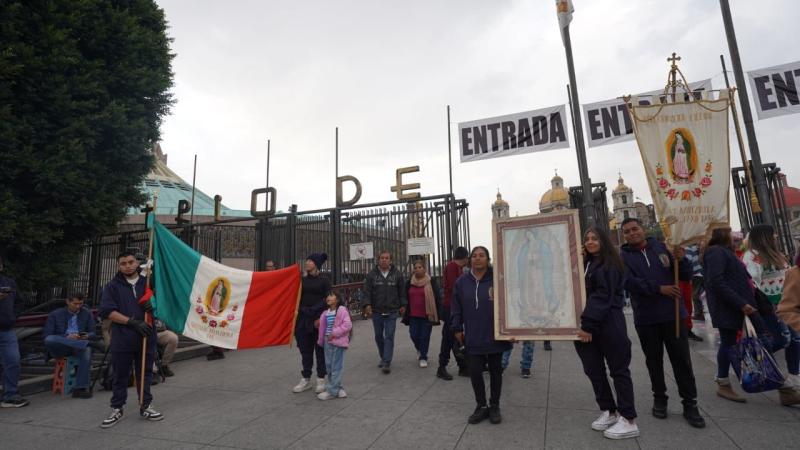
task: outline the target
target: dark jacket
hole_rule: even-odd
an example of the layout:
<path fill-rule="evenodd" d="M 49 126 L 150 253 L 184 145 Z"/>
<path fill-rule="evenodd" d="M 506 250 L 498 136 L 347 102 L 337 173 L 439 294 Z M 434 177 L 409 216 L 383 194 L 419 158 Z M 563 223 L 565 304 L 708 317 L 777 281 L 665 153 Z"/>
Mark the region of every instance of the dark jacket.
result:
<path fill-rule="evenodd" d="M 373 313 L 382 314 L 396 312 L 402 307 L 407 307 L 407 301 L 404 277 L 392 264 L 386 277 L 381 273 L 380 269 L 377 265 L 367 276 L 364 283 L 364 297 L 362 301 L 363 306 L 372 306 Z"/>
<path fill-rule="evenodd" d="M 466 349 L 469 354 L 477 355 L 499 353 L 511 348 L 511 343 L 494 339 L 494 312 L 493 299 L 489 293 L 493 285 L 493 272 L 491 266 L 479 282 L 471 272 L 460 277 L 455 284 L 451 306 L 451 327 L 453 331 L 463 331 Z"/>
<path fill-rule="evenodd" d="M 0 275 L 0 287 L 10 287 L 11 291 L 5 299 L 0 301 L 0 331 L 7 331 L 12 329 L 13 325 L 23 308 L 23 300 L 18 291 L 17 285 L 13 279 Z"/>
<path fill-rule="evenodd" d="M 45 338 L 51 335 L 61 336 L 65 337 L 71 315 L 66 306 L 62 307 L 51 312 L 48 317 L 42 332 L 43 337 Z M 95 322 L 91 312 L 86 307 L 82 307 L 77 313 L 77 320 L 78 332 L 87 333 L 90 339 L 95 336 Z"/>
<path fill-rule="evenodd" d="M 331 283 L 329 279 L 320 273 L 315 276 L 306 275 L 301 279 L 302 291 L 295 329 L 295 334 L 311 333 L 315 333 L 314 321 L 320 318 L 320 316 L 327 307 L 325 300 L 326 296 L 331 292 Z"/>
<path fill-rule="evenodd" d="M 431 278 L 431 286 L 433 293 L 435 301 L 437 314 L 439 320 L 432 323 L 435 325 L 439 325 L 442 319 L 442 301 L 439 286 L 435 278 Z M 404 312 L 402 322 L 408 326 L 410 318 L 410 307 L 407 307 Z M 411 278 L 405 282 L 406 299 L 408 297 L 408 292 L 411 287 Z"/>
<path fill-rule="evenodd" d="M 592 334 L 598 334 L 612 309 L 622 309 L 624 305 L 623 292 L 624 274 L 612 266 L 595 262 L 589 255 L 585 272 L 586 290 L 587 296 L 586 305 L 581 315 L 581 329 Z"/>
<path fill-rule="evenodd" d="M 104 287 L 98 309 L 101 318 L 107 319 L 112 312 L 116 311 L 127 317 L 144 320 L 144 312 L 137 300 L 144 294 L 145 286 L 145 278 L 141 276 L 135 286 L 131 285 L 119 271 L 112 280 Z M 110 351 L 115 352 L 137 352 L 141 350 L 142 342 L 142 336 L 129 326 L 116 323 L 111 324 L 111 342 Z M 148 339 L 148 350 L 152 351 L 155 349 L 156 335 L 154 328 Z"/>
<path fill-rule="evenodd" d="M 731 329 L 739 329 L 743 326 L 744 315 L 741 309 L 747 304 L 756 307 L 753 288 L 750 279 L 751 278 L 744 265 L 735 255 L 732 251 L 716 245 L 707 248 L 703 256 L 704 278 L 708 307 L 714 328 Z"/>
<path fill-rule="evenodd" d="M 660 294 L 660 287 L 666 285 L 675 285 L 673 268 L 674 260 L 664 244 L 653 238 L 648 238 L 644 249 L 635 248 L 627 244 L 621 247 L 621 256 L 626 266 L 625 281 L 624 285 L 631 297 L 631 301 L 634 312 L 634 320 L 635 326 L 643 326 L 675 321 L 674 304 L 674 298 Z M 688 282 L 691 278 L 691 267 L 688 259 L 684 258 L 679 263 L 679 280 Z M 679 302 L 680 317 L 685 319 L 686 313 L 683 302 Z"/>

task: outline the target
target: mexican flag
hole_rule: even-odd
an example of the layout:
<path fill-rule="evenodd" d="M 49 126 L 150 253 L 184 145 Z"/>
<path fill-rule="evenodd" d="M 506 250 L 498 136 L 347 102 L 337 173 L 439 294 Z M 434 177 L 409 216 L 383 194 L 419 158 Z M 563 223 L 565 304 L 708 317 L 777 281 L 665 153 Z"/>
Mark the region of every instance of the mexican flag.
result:
<path fill-rule="evenodd" d="M 300 270 L 296 264 L 285 269 L 267 272 L 253 272 L 232 268 L 221 264 L 200 254 L 184 243 L 158 222 L 154 222 L 153 272 L 155 289 L 153 304 L 155 317 L 161 320 L 172 330 L 203 343 L 223 348 L 240 349 L 290 344 L 301 287 Z"/>

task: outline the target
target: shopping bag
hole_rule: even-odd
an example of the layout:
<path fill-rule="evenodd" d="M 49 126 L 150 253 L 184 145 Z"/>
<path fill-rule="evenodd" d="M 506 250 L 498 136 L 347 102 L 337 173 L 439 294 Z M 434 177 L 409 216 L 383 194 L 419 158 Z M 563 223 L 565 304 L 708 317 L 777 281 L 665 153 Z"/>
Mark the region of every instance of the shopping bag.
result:
<path fill-rule="evenodd" d="M 741 340 L 730 349 L 730 355 L 731 363 L 744 391 L 750 393 L 755 393 L 778 389 L 785 383 L 785 378 L 772 356 L 759 339 L 749 318 L 745 316 Z"/>

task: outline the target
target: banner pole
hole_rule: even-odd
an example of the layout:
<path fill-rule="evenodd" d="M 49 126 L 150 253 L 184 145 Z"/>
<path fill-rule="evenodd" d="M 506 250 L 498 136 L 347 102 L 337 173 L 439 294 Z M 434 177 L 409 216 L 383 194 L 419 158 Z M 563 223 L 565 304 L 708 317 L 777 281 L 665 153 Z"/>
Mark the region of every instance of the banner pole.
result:
<path fill-rule="evenodd" d="M 139 387 L 139 403 L 140 409 L 143 405 L 143 398 L 146 369 L 146 364 L 147 336 L 144 336 L 143 338 Z M 158 192 L 154 192 L 153 211 L 154 216 L 153 224 L 150 229 L 149 237 L 148 262 L 152 260 L 154 245 L 154 235 L 156 214 L 157 210 Z M 145 279 L 145 292 L 150 289 L 150 284 L 152 269 L 152 267 L 148 267 Z M 145 312 L 145 322 L 152 326 L 152 316 L 149 312 Z"/>
<path fill-rule="evenodd" d="M 302 276 L 300 282 L 298 289 L 295 311 L 293 320 L 292 325 L 291 333 L 289 339 L 289 348 L 292 348 L 292 336 L 294 336 L 297 320 L 299 313 L 299 308 L 302 292 Z"/>

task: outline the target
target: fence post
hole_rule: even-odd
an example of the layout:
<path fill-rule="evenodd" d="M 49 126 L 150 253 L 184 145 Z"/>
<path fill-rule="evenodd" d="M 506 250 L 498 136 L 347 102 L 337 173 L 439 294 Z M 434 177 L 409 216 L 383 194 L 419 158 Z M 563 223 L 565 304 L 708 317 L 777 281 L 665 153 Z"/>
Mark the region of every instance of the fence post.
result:
<path fill-rule="evenodd" d="M 92 307 L 98 305 L 98 299 L 100 291 L 99 287 L 100 285 L 99 279 L 100 255 L 100 241 L 96 238 L 90 242 L 91 248 L 90 252 L 89 271 L 88 288 L 87 297 L 90 299 Z"/>
<path fill-rule="evenodd" d="M 296 254 L 296 237 L 297 205 L 293 203 L 290 207 L 286 222 L 287 229 L 286 231 L 287 237 L 286 242 L 287 248 L 286 255 L 286 259 L 283 264 L 284 268 L 295 263 L 297 259 Z"/>
<path fill-rule="evenodd" d="M 342 266 L 341 261 L 342 256 L 341 247 L 341 211 L 339 208 L 335 208 L 330 211 L 331 229 L 331 260 L 332 282 L 334 285 L 340 283 Z"/>

